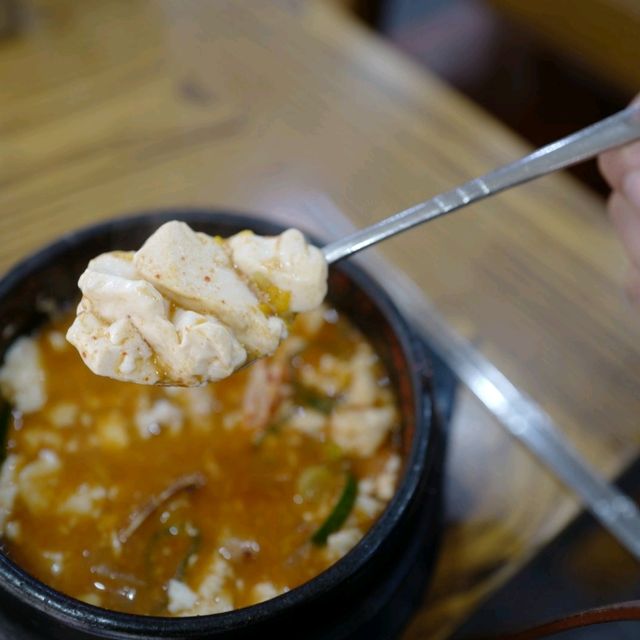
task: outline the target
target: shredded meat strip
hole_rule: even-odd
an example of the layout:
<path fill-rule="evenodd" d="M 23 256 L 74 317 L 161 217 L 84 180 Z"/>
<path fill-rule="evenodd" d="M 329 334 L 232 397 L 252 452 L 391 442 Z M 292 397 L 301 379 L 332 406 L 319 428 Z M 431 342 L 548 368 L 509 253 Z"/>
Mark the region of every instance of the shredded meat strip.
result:
<path fill-rule="evenodd" d="M 205 485 L 206 481 L 204 476 L 200 473 L 194 473 L 179 477 L 160 493 L 150 497 L 148 501 L 136 509 L 130 514 L 128 525 L 119 531 L 117 535 L 118 541 L 124 545 L 146 520 L 151 515 L 163 504 L 182 491 L 192 491 Z"/>

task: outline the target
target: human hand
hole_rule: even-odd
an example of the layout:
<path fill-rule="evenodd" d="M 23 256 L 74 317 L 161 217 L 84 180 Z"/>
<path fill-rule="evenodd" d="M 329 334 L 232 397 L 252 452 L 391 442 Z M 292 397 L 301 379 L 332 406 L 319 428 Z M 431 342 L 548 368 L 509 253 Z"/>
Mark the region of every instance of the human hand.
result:
<path fill-rule="evenodd" d="M 603 153 L 599 158 L 599 167 L 602 174 L 612 188 L 612 192 L 609 198 L 607 206 L 610 217 L 630 260 L 631 264 L 628 287 L 631 297 L 640 303 L 640 142 L 635 142 L 626 146 Z M 640 95 L 634 102 L 640 103 Z"/>

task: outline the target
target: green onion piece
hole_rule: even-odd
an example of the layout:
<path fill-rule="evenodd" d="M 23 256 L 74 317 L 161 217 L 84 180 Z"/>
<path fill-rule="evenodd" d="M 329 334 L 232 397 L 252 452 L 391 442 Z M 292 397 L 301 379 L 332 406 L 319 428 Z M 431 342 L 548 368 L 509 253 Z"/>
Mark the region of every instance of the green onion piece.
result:
<path fill-rule="evenodd" d="M 189 534 L 190 540 L 190 544 L 184 556 L 180 562 L 174 574 L 174 579 L 178 580 L 182 580 L 185 574 L 191 559 L 199 550 L 202 540 L 199 530 L 195 530 L 194 534 Z"/>
<path fill-rule="evenodd" d="M 325 545 L 329 536 L 340 529 L 353 509 L 357 495 L 358 486 L 355 476 L 349 472 L 341 495 L 336 504 L 331 512 L 322 524 L 311 537 L 311 542 L 317 546 L 321 546 Z"/>
<path fill-rule="evenodd" d="M 324 444 L 324 454 L 327 461 L 331 462 L 335 462 L 339 460 L 343 457 L 343 452 L 340 446 L 330 440 Z"/>
<path fill-rule="evenodd" d="M 313 409 L 323 414 L 327 415 L 331 413 L 336 403 L 336 399 L 322 394 L 307 386 L 297 381 L 293 381 L 293 402 L 297 405 L 306 408 Z"/>
<path fill-rule="evenodd" d="M 297 484 L 297 492 L 306 500 L 315 500 L 327 493 L 333 484 L 333 474 L 327 466 L 323 465 L 314 465 L 307 468 L 300 474 Z"/>
<path fill-rule="evenodd" d="M 144 559 L 146 571 L 148 579 L 154 579 L 154 555 L 159 550 L 159 546 L 167 539 L 176 535 L 188 537 L 189 542 L 185 553 L 179 562 L 172 577 L 178 580 L 182 579 L 188 567 L 188 563 L 191 558 L 199 549 L 201 545 L 201 536 L 200 531 L 194 528 L 193 532 L 188 531 L 188 528 L 184 525 L 175 525 L 165 527 L 157 531 L 151 536 L 144 553 Z M 178 530 L 177 534 L 171 533 L 175 526 Z"/>
<path fill-rule="evenodd" d="M 145 571 L 149 579 L 150 579 L 155 568 L 154 559 L 154 555 L 157 549 L 157 547 L 164 537 L 170 536 L 170 527 L 165 527 L 153 533 L 148 542 L 144 551 L 144 559 Z"/>

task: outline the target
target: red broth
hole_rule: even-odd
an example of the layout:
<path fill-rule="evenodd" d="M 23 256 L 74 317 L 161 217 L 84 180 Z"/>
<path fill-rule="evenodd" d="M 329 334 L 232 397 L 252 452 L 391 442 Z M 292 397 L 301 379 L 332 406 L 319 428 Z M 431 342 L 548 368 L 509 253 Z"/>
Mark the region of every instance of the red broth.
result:
<path fill-rule="evenodd" d="M 239 608 L 275 596 L 311 579 L 346 553 L 376 520 L 395 489 L 399 467 L 397 406 L 383 366 L 359 331 L 332 308 L 298 318 L 277 354 L 244 369 L 224 381 L 194 389 L 139 386 L 94 376 L 62 337 L 72 318 L 63 316 L 33 337 L 38 346 L 47 400 L 41 409 L 24 415 L 14 409 L 8 425 L 7 452 L 1 484 L 4 540 L 9 556 L 43 582 L 71 596 L 113 610 L 153 615 L 193 615 Z M 380 418 L 386 423 L 378 445 L 371 447 L 371 432 L 380 433 Z"/>

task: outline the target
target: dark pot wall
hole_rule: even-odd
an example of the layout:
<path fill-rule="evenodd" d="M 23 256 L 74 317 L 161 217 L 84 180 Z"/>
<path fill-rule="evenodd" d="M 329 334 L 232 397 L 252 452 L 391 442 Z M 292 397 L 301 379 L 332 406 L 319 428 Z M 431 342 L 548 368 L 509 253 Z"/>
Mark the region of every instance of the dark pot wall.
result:
<path fill-rule="evenodd" d="M 37 631 L 25 637 L 74 638 L 244 638 L 302 638 L 387 637 L 396 633 L 420 597 L 436 551 L 440 497 L 439 469 L 442 461 L 442 444 L 431 396 L 423 349 L 381 287 L 354 264 L 347 262 L 331 269 L 329 299 L 364 332 L 386 364 L 399 398 L 403 420 L 402 439 L 405 467 L 398 492 L 383 515 L 351 553 L 315 579 L 269 602 L 225 614 L 192 618 L 159 618 L 120 614 L 89 606 L 52 590 L 19 569 L 6 555 L 0 552 L 0 608 L 8 626 L 10 619 Z M 153 230 L 168 219 L 183 219 L 199 231 L 226 236 L 247 227 L 266 234 L 280 232 L 278 226 L 248 217 L 204 211 L 173 211 L 116 220 L 70 234 L 14 268 L 0 283 L 0 352 L 4 352 L 15 336 L 32 330 L 47 317 L 41 309 L 49 302 L 69 304 L 77 299 L 77 280 L 90 258 L 106 250 L 138 248 Z"/>

